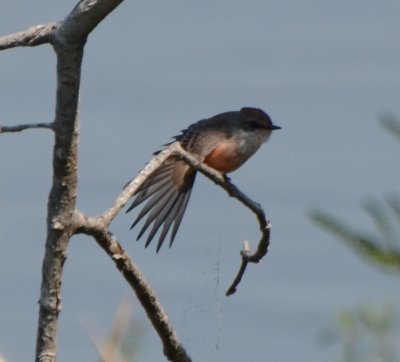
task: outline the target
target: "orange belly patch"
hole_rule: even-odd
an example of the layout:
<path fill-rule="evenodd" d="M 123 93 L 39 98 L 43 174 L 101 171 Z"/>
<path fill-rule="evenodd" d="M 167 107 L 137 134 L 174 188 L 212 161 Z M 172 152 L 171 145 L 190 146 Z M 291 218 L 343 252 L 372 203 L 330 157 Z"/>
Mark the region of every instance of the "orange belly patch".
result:
<path fill-rule="evenodd" d="M 228 173 L 233 171 L 240 167 L 244 162 L 243 158 L 238 155 L 235 148 L 232 148 L 232 145 L 227 144 L 226 146 L 222 145 L 218 146 L 211 151 L 204 159 L 204 163 L 213 168 L 221 172 Z"/>

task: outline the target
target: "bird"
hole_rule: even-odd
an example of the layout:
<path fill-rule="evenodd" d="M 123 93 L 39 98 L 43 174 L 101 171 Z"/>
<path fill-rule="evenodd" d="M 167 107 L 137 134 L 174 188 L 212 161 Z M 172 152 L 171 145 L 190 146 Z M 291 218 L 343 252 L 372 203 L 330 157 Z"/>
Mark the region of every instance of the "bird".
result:
<path fill-rule="evenodd" d="M 244 107 L 237 111 L 225 112 L 194 123 L 173 138 L 188 152 L 201 162 L 225 175 L 241 167 L 269 138 L 273 130 L 277 130 L 282 128 L 273 124 L 268 114 L 261 109 L 250 107 Z M 129 212 L 147 200 L 131 226 L 133 228 L 147 215 L 146 220 L 137 237 L 138 241 L 152 223 L 153 224 L 146 241 L 145 248 L 149 245 L 161 227 L 156 250 L 157 254 L 171 228 L 169 246 L 171 247 L 180 225 L 187 206 L 196 177 L 197 170 L 178 157 L 170 157 L 148 177 L 133 195 L 134 200 L 126 212 Z"/>

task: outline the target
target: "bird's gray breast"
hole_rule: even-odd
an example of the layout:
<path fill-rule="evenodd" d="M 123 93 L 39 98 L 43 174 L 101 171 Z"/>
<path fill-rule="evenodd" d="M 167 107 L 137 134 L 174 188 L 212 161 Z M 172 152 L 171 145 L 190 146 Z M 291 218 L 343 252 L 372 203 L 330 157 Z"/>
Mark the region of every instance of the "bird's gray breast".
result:
<path fill-rule="evenodd" d="M 237 152 L 241 154 L 247 158 L 251 157 L 260 147 L 263 143 L 267 141 L 271 133 L 270 131 L 266 130 L 259 130 L 252 132 L 244 131 L 240 130 L 234 137 L 237 138 L 238 145 L 237 148 Z"/>

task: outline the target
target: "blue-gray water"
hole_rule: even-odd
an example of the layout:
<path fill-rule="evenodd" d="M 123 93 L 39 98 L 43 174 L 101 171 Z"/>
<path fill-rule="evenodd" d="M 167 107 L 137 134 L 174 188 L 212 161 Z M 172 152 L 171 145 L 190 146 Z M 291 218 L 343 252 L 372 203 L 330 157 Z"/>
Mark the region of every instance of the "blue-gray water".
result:
<path fill-rule="evenodd" d="M 330 323 L 338 310 L 368 302 L 400 301 L 399 279 L 366 264 L 334 238 L 315 227 L 305 214 L 312 206 L 327 209 L 358 228 L 373 230 L 359 203 L 366 196 L 383 197 L 386 191 L 399 190 L 399 144 L 378 125 L 377 115 L 384 110 L 400 115 L 400 92 L 399 1 L 349 1 L 322 2 L 314 1 L 160 1 L 126 1 L 100 25 L 88 40 L 82 74 L 79 209 L 93 215 L 109 207 L 124 184 L 150 159 L 152 152 L 181 129 L 201 118 L 246 105 L 262 107 L 269 112 L 275 123 L 283 127 L 242 169 L 230 175 L 234 183 L 264 206 L 273 226 L 270 252 L 260 265 L 250 266 L 236 295 L 226 299 L 224 292 L 237 270 L 242 240 L 249 239 L 254 248 L 259 235 L 253 215 L 202 176 L 197 179 L 192 198 L 173 249 L 164 248 L 157 256 L 153 246 L 145 250 L 129 227 L 134 215 L 120 214 L 111 228 L 152 284 L 194 361 L 300 361 L 315 362 L 335 360 L 338 351 L 319 346 L 318 334 Z M 10 361 L 30 361 L 34 354 L 41 262 L 44 251 L 46 202 L 51 180 L 52 135 L 48 131 L 34 130 L 0 137 L 0 352 Z M 120 299 L 132 293 L 111 262 L 89 237 L 72 239 L 65 274 L 59 336 L 59 361 L 95 361 L 97 356 L 81 324 L 94 322 L 108 328 Z M 49 45 L 35 48 L 4 51 L 0 55 L 0 124 L 11 124 L 52 121 L 54 113 L 55 57 Z M 4 0 L 0 14 L 0 35 L 18 31 L 33 25 L 63 18 L 76 2 L 37 2 Z M 160 343 L 134 297 L 134 318 L 144 331 L 138 354 L 138 361 L 163 361 Z"/>

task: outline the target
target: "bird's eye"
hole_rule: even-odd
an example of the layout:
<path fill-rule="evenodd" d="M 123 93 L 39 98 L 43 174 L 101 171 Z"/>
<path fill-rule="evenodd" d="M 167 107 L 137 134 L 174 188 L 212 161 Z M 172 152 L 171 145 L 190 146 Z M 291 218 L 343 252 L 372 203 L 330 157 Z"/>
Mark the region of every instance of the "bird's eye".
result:
<path fill-rule="evenodd" d="M 253 120 L 249 120 L 248 123 L 250 127 L 250 128 L 255 129 L 259 129 L 264 128 L 262 124 L 260 122 Z"/>

